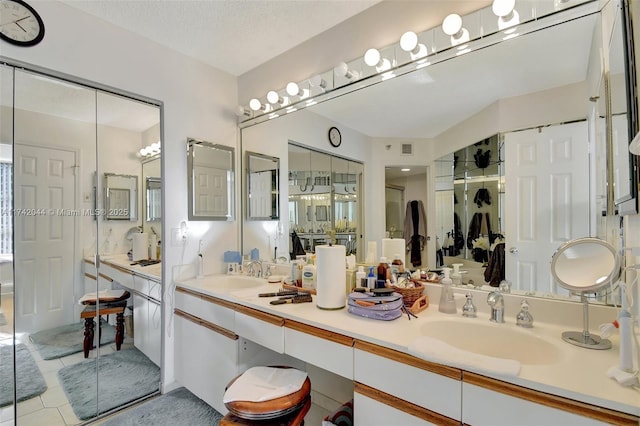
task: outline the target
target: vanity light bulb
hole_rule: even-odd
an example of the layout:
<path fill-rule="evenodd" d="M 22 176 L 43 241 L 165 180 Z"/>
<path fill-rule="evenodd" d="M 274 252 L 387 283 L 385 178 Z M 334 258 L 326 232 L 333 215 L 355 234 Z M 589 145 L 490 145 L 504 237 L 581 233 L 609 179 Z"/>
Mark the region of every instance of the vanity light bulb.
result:
<path fill-rule="evenodd" d="M 267 93 L 267 101 L 272 104 L 277 104 L 280 100 L 281 99 L 277 92 L 272 90 Z"/>
<path fill-rule="evenodd" d="M 499 17 L 505 17 L 509 15 L 514 9 L 515 5 L 515 0 L 494 0 L 492 6 L 492 10 L 495 15 Z"/>
<path fill-rule="evenodd" d="M 296 96 L 300 94 L 300 89 L 298 84 L 294 82 L 289 82 L 286 87 L 286 91 L 289 96 Z"/>
<path fill-rule="evenodd" d="M 462 28 L 462 18 L 457 14 L 449 14 L 443 21 L 442 28 L 444 33 L 450 36 L 453 36 L 459 33 Z"/>
<path fill-rule="evenodd" d="M 146 147 L 141 149 L 140 150 L 139 152 L 141 156 L 145 156 L 149 153 L 147 148 Z"/>
<path fill-rule="evenodd" d="M 357 72 L 349 70 L 349 69 L 348 65 L 344 62 L 340 62 L 335 68 L 334 66 L 334 72 L 335 74 L 346 78 L 349 79 L 359 78 L 359 74 Z"/>
<path fill-rule="evenodd" d="M 381 57 L 380 53 L 377 49 L 373 48 L 367 50 L 364 56 L 364 60 L 367 65 L 372 67 L 377 65 L 380 61 Z"/>
<path fill-rule="evenodd" d="M 314 76 L 310 78 L 309 82 L 311 86 L 315 87 L 319 87 L 323 89 L 327 88 L 327 82 L 319 75 L 314 75 Z"/>
<path fill-rule="evenodd" d="M 410 31 L 404 33 L 401 37 L 400 41 L 400 45 L 401 49 L 407 52 L 411 52 L 417 47 L 418 43 L 418 38 L 417 33 Z"/>
<path fill-rule="evenodd" d="M 252 99 L 251 99 L 249 103 L 249 107 L 254 111 L 258 111 L 261 109 L 262 105 L 260 101 L 258 99 L 254 98 Z"/>

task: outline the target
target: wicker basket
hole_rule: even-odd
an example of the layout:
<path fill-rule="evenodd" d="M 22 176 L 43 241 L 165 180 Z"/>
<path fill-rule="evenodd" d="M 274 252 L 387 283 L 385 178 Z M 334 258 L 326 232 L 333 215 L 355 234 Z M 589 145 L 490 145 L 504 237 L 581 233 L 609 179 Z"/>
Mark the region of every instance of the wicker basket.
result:
<path fill-rule="evenodd" d="M 391 288 L 396 292 L 402 295 L 405 306 L 412 306 L 423 294 L 425 287 L 422 283 L 413 281 L 415 287 L 411 288 L 401 288 L 391 284 Z"/>

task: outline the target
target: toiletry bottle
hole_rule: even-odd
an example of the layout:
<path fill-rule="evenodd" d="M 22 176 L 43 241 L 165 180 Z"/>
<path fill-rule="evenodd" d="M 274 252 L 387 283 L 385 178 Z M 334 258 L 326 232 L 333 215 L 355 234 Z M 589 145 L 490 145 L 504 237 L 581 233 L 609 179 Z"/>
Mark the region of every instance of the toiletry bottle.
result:
<path fill-rule="evenodd" d="M 391 279 L 390 272 L 386 257 L 382 256 L 384 257 L 380 257 L 380 261 L 377 270 L 377 279 L 376 288 L 385 288 L 387 280 Z"/>
<path fill-rule="evenodd" d="M 463 265 L 459 263 L 455 263 L 451 265 L 453 266 L 453 271 L 451 274 L 451 280 L 453 285 L 461 285 L 462 283 L 462 276 L 460 272 L 460 267 Z"/>
<path fill-rule="evenodd" d="M 302 272 L 302 287 L 309 289 L 316 289 L 316 266 L 312 263 L 312 259 L 310 256 L 307 261 L 307 264 L 303 267 Z"/>
<path fill-rule="evenodd" d="M 391 273 L 396 275 L 397 276 L 398 276 L 403 273 L 404 273 L 404 268 L 403 261 L 400 254 L 395 254 L 392 261 L 391 268 Z"/>
<path fill-rule="evenodd" d="M 441 295 L 438 307 L 438 310 L 443 313 L 451 314 L 455 314 L 457 310 L 453 294 L 452 285 L 452 281 L 450 277 L 451 268 L 442 268 L 444 277 L 441 281 L 442 286 L 441 291 Z"/>
<path fill-rule="evenodd" d="M 161 242 L 159 239 L 157 244 L 156 251 L 156 257 L 159 261 L 161 258 Z"/>
<path fill-rule="evenodd" d="M 365 271 L 363 266 L 358 266 L 358 270 L 355 275 L 356 277 L 355 286 L 358 287 L 367 287 L 367 280 Z"/>
<path fill-rule="evenodd" d="M 369 273 L 367 277 L 367 287 L 370 289 L 372 289 L 376 287 L 376 277 L 373 271 L 374 271 L 374 267 L 372 265 L 369 269 Z"/>

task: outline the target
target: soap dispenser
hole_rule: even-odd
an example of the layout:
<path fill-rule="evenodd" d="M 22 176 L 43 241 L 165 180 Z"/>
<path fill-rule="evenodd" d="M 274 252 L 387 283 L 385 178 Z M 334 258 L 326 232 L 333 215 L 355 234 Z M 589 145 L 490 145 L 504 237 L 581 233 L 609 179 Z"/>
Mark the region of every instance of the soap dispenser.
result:
<path fill-rule="evenodd" d="M 451 280 L 453 285 L 458 285 L 458 286 L 462 284 L 462 276 L 460 271 L 460 267 L 464 264 L 459 263 L 455 263 L 451 265 L 453 266 L 453 271 L 451 274 Z"/>
<path fill-rule="evenodd" d="M 457 311 L 452 288 L 452 281 L 450 277 L 451 269 L 446 267 L 442 269 L 444 277 L 441 281 L 442 287 L 440 300 L 438 310 L 443 313 L 450 314 L 455 314 Z"/>

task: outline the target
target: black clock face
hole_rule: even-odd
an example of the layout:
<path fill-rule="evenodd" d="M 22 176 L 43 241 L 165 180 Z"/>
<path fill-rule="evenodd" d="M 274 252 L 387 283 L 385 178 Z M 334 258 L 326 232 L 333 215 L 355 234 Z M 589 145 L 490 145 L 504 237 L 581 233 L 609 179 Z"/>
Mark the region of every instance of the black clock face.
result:
<path fill-rule="evenodd" d="M 341 143 L 341 134 L 338 128 L 334 127 L 329 128 L 328 136 L 330 144 L 335 147 L 339 147 Z"/>
<path fill-rule="evenodd" d="M 44 24 L 38 13 L 29 5 L 21 0 L 0 0 L 0 39 L 19 46 L 32 46 L 40 42 L 44 36 Z"/>

